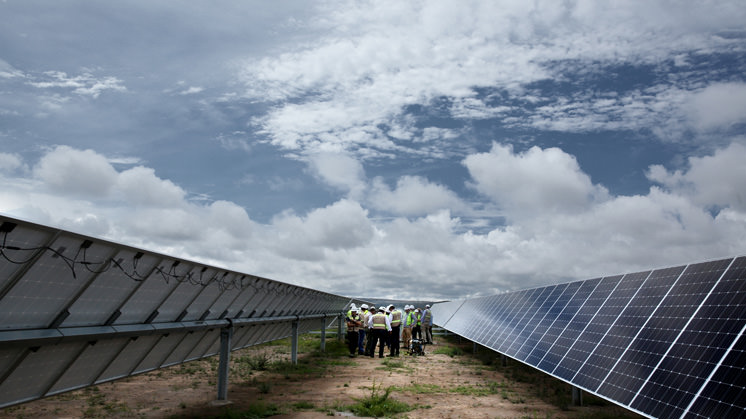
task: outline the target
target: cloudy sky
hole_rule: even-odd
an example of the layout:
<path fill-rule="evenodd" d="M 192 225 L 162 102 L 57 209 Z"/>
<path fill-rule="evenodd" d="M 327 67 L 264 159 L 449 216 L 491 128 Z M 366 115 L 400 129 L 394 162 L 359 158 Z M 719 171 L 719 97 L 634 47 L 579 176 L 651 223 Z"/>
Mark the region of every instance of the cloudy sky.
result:
<path fill-rule="evenodd" d="M 456 298 L 746 254 L 746 11 L 741 0 L 395 1 L 113 1 L 3 0 L 0 4 L 0 213 L 235 270 L 350 296 L 410 298 Z"/>

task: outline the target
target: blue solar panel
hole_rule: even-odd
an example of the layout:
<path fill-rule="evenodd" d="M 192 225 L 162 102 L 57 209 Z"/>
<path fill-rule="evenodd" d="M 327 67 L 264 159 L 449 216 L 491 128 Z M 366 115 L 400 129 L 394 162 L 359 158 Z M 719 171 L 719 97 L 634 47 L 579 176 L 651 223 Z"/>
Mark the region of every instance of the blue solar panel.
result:
<path fill-rule="evenodd" d="M 632 407 L 658 417 L 680 416 L 690 399 L 685 393 L 692 393 L 698 389 L 697 382 L 702 383 L 702 368 L 696 371 L 690 370 L 701 362 L 701 358 L 693 358 L 694 362 L 686 362 L 689 356 L 701 357 L 701 354 L 687 354 L 683 345 L 667 345 L 668 347 L 652 373 L 631 403 Z M 667 328 L 666 337 L 674 337 L 666 342 L 673 344 L 683 334 L 684 330 L 693 319 L 700 306 L 724 272 L 730 261 L 726 260 L 692 265 L 687 268 L 664 301 L 663 310 L 656 311 L 655 318 L 667 321 L 660 326 Z M 710 345 L 709 340 L 698 343 L 703 346 Z"/>
<path fill-rule="evenodd" d="M 587 303 L 592 312 L 585 313 L 578 326 L 582 326 L 582 330 L 575 334 L 576 328 L 569 331 L 562 344 L 568 344 L 568 350 L 561 355 L 561 360 L 552 372 L 563 379 L 570 381 L 582 366 L 607 329 L 600 326 L 601 322 L 608 323 L 608 314 L 614 309 L 605 310 L 606 317 L 602 315 L 597 321 L 598 314 L 604 309 L 606 302 L 620 283 L 622 276 L 614 276 L 603 279 Z"/>
<path fill-rule="evenodd" d="M 476 301 L 462 300 L 454 311 L 450 306 L 447 330 L 471 317 L 480 319 L 465 330 L 469 339 L 479 338 L 479 342 L 499 352 L 538 368 L 583 389 L 650 417 L 746 417 L 746 257 L 729 259 L 588 280 L 514 292 Z"/>
<path fill-rule="evenodd" d="M 570 306 L 570 302 L 574 299 L 582 284 L 581 282 L 575 282 L 568 285 L 557 299 L 554 305 L 534 331 L 532 335 L 523 346 L 522 351 L 525 355 L 520 358 L 530 365 L 537 365 L 557 338 L 558 334 L 567 324 L 579 307 L 578 305 Z"/>
<path fill-rule="evenodd" d="M 623 351 L 617 354 L 615 365 L 609 370 L 606 377 L 601 378 L 605 381 L 596 391 L 612 399 L 629 403 L 652 369 L 652 365 L 645 364 L 651 353 L 651 341 L 644 337 L 654 330 L 647 326 L 652 319 L 651 315 L 658 307 L 684 269 L 683 267 L 661 269 L 652 272 L 643 287 L 631 302 L 620 318 L 620 325 L 627 327 L 628 333 L 634 332 L 634 337 Z"/>

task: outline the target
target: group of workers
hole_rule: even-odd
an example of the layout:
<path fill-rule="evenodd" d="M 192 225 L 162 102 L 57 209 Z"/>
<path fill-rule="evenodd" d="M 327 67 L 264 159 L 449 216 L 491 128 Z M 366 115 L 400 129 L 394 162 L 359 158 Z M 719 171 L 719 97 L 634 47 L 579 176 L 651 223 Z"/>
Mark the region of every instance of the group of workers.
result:
<path fill-rule="evenodd" d="M 416 308 L 412 305 L 405 305 L 403 313 L 392 304 L 387 307 L 382 306 L 378 308 L 363 303 L 359 308 L 353 304 L 347 314 L 346 320 L 348 345 L 351 357 L 362 355 L 374 357 L 377 345 L 379 358 L 384 358 L 384 347 L 389 348 L 391 357 L 400 356 L 400 345 L 409 350 L 413 338 L 423 342 L 423 331 L 425 344 L 432 344 L 432 312 L 427 304 L 424 309 Z"/>

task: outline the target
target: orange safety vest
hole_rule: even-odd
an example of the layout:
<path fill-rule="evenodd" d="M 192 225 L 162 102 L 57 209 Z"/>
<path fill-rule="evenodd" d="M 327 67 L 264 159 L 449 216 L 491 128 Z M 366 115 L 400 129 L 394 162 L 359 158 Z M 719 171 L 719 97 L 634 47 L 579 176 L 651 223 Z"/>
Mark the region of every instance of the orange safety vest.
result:
<path fill-rule="evenodd" d="M 386 315 L 382 313 L 378 313 L 374 315 L 373 316 L 373 329 L 385 330 L 386 328 Z"/>
<path fill-rule="evenodd" d="M 396 327 L 400 325 L 402 320 L 402 315 L 401 311 L 397 310 L 394 310 L 391 314 L 391 325 L 392 327 Z"/>

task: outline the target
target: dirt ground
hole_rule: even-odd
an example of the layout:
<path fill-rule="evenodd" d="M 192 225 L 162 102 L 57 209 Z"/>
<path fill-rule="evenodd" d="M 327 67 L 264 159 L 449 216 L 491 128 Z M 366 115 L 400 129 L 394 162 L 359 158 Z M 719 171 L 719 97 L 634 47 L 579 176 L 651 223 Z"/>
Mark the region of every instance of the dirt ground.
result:
<path fill-rule="evenodd" d="M 241 350 L 232 354 L 228 406 L 215 403 L 218 358 L 197 361 L 0 410 L 0 418 L 79 417 L 237 417 L 318 418 L 333 416 L 354 417 L 349 406 L 374 395 L 382 395 L 390 388 L 389 398 L 407 404 L 413 410 L 391 416 L 414 418 L 587 418 L 638 417 L 628 411 L 589 395 L 584 395 L 584 407 L 571 406 L 570 387 L 548 376 L 512 362 L 503 367 L 493 353 L 482 347 L 475 356 L 472 343 L 441 338 L 433 345 L 427 345 L 425 356 L 409 356 L 404 353 L 398 358 L 348 357 L 344 346 L 334 338 L 328 339 L 326 353 L 318 352 L 319 336 L 307 335 L 301 338 L 299 362 L 295 367 L 289 361 L 289 342 L 285 340 Z"/>

